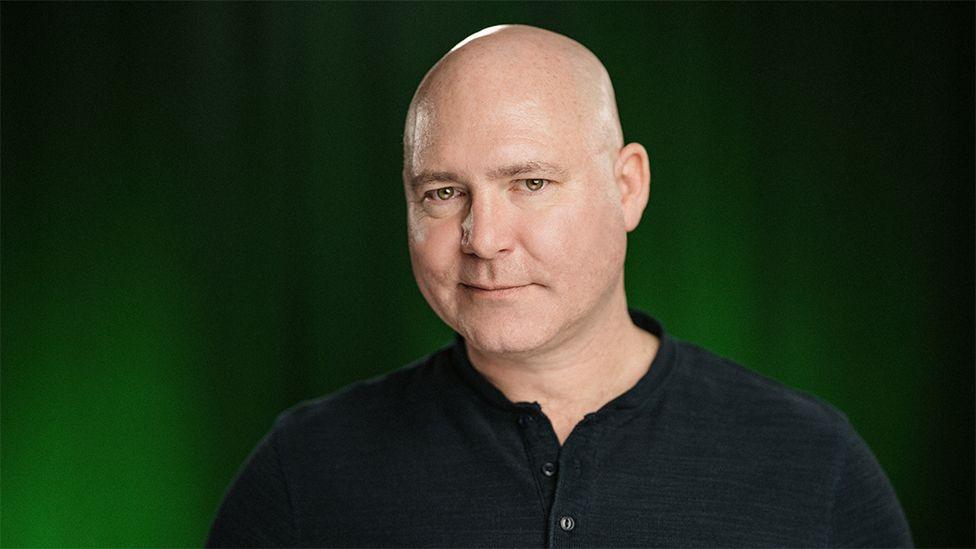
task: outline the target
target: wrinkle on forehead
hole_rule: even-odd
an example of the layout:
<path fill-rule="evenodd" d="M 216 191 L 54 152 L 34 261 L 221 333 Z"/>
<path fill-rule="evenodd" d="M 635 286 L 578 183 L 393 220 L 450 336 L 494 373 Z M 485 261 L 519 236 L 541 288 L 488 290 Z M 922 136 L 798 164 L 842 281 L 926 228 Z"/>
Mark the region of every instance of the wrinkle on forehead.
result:
<path fill-rule="evenodd" d="M 418 88 L 410 105 L 404 130 L 404 176 L 409 177 L 421 154 L 429 145 L 439 111 L 450 107 L 461 108 L 466 101 L 507 108 L 534 104 L 583 136 L 592 150 L 617 150 L 624 144 L 612 86 L 608 73 L 596 56 L 580 44 L 564 36 L 538 28 L 519 25 L 507 25 L 485 29 L 465 39 L 440 60 L 426 75 Z"/>

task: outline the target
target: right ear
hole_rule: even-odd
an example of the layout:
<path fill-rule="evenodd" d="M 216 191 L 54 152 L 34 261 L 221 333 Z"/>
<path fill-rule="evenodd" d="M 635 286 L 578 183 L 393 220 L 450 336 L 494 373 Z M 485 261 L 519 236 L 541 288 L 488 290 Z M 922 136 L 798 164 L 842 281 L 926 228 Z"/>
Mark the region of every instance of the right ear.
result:
<path fill-rule="evenodd" d="M 624 219 L 627 232 L 633 231 L 638 225 L 649 199 L 649 188 L 650 180 L 649 159 L 645 148 L 640 143 L 630 143 L 621 148 L 618 153 L 614 168 L 614 177 L 619 190 Z"/>

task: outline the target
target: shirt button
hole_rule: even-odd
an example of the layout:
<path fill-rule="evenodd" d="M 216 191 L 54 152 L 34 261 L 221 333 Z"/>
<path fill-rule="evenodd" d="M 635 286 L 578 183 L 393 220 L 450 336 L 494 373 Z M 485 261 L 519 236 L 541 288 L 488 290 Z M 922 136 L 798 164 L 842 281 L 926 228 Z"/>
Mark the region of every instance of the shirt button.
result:
<path fill-rule="evenodd" d="M 567 516 L 562 516 L 559 520 L 559 525 L 562 530 L 568 532 L 574 529 L 575 525 L 575 520 L 571 516 L 565 515 Z"/>
<path fill-rule="evenodd" d="M 526 427 L 530 422 L 534 421 L 534 417 L 533 416 L 528 414 L 523 414 L 525 415 L 520 416 L 518 420 L 520 425 L 524 427 Z"/>
<path fill-rule="evenodd" d="M 555 474 L 556 470 L 556 465 L 551 462 L 545 462 L 542 467 L 542 473 L 547 477 L 551 477 Z"/>

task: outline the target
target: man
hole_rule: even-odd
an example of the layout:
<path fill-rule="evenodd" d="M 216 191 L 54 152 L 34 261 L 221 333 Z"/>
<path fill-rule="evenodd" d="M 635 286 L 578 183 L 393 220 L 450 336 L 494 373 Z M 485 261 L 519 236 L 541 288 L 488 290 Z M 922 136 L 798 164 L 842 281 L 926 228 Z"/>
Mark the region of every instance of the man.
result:
<path fill-rule="evenodd" d="M 432 308 L 458 334 L 453 344 L 387 376 L 361 383 L 284 412 L 239 473 L 214 521 L 208 545 L 399 546 L 801 546 L 912 545 L 907 525 L 892 488 L 868 448 L 841 414 L 815 399 L 793 391 L 694 346 L 672 339 L 654 319 L 627 307 L 623 276 L 627 233 L 637 227 L 650 193 L 648 155 L 639 143 L 624 144 L 610 79 L 600 61 L 581 45 L 561 35 L 524 25 L 487 28 L 454 47 L 423 79 L 409 108 L 404 134 L 404 175 L 410 254 L 417 285 Z"/>

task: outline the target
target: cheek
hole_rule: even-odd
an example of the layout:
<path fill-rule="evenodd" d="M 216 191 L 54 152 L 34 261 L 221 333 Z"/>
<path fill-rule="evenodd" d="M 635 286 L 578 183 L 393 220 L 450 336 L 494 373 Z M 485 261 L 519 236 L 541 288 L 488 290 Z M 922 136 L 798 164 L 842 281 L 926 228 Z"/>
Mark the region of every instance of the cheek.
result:
<path fill-rule="evenodd" d="M 422 245 L 426 242 L 427 236 L 427 230 L 423 225 L 411 219 L 408 225 L 408 240 L 412 250 L 414 246 Z"/>
<path fill-rule="evenodd" d="M 625 251 L 626 234 L 619 216 L 613 210 L 592 199 L 575 208 L 562 210 L 547 217 L 536 224 L 527 238 L 531 243 L 532 254 L 540 265 L 545 267 L 553 282 L 561 281 L 564 287 L 576 287 L 603 284 L 614 274 L 622 262 Z"/>
<path fill-rule="evenodd" d="M 445 223 L 421 223 L 411 223 L 409 230 L 409 246 L 412 265 L 418 284 L 425 293 L 437 292 L 439 288 L 452 285 L 459 249 L 460 229 Z"/>

